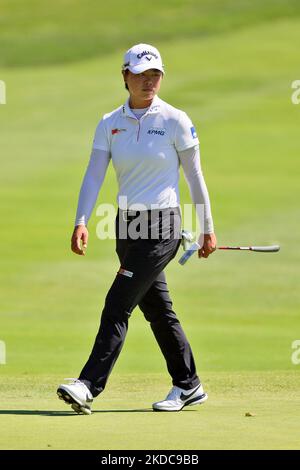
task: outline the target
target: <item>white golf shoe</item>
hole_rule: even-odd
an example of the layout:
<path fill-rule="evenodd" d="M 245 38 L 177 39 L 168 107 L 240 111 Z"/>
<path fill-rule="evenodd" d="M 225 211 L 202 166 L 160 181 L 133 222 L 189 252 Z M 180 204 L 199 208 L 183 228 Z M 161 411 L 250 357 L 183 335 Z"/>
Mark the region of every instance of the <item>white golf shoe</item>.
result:
<path fill-rule="evenodd" d="M 58 398 L 65 401 L 65 403 L 70 404 L 73 410 L 79 414 L 82 413 L 87 415 L 91 415 L 91 410 L 90 406 L 93 401 L 93 397 L 91 393 L 87 387 L 84 383 L 77 379 L 64 379 L 73 381 L 69 384 L 62 384 L 58 386 L 57 392 Z"/>
<path fill-rule="evenodd" d="M 194 388 L 189 390 L 185 390 L 176 386 L 173 386 L 165 400 L 159 402 L 153 403 L 152 407 L 154 411 L 179 411 L 186 406 L 194 405 L 203 403 L 207 400 L 208 396 L 203 390 L 201 383 Z"/>

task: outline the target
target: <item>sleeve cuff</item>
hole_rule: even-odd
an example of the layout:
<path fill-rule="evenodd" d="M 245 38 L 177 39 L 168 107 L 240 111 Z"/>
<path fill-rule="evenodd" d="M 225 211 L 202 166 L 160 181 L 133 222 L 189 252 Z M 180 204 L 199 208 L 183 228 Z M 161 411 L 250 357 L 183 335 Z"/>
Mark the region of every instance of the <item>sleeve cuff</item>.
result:
<path fill-rule="evenodd" d="M 86 220 L 86 216 L 81 216 L 83 217 L 76 218 L 75 221 L 74 225 L 75 227 L 79 225 L 83 225 L 87 226 L 87 222 L 89 221 Z"/>
<path fill-rule="evenodd" d="M 176 149 L 179 153 L 180 152 L 188 149 L 191 148 L 198 146 L 200 144 L 198 139 L 194 139 L 194 140 L 190 142 L 185 144 L 184 146 L 179 148 L 177 146 Z"/>
<path fill-rule="evenodd" d="M 204 234 L 209 234 L 214 233 L 214 227 L 212 218 L 207 218 L 209 219 L 205 219 L 204 223 L 204 227 L 203 230 Z"/>

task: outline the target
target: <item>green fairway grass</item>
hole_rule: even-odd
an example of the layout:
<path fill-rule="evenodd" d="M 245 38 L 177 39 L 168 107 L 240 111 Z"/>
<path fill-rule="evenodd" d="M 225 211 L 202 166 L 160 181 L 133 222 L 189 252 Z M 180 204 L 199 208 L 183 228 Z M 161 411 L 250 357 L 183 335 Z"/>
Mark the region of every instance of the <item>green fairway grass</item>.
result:
<path fill-rule="evenodd" d="M 114 22 L 106 6 L 104 12 L 103 28 L 97 27 L 97 15 L 91 15 L 91 29 L 87 35 L 87 11 L 76 2 L 65 32 L 63 19 L 68 9 L 68 2 L 52 2 L 49 15 L 37 9 L 32 16 L 17 2 L 0 1 L 1 13 L 0 43 L 2 47 L 0 79 L 6 82 L 7 105 L 0 105 L 0 194 L 2 219 L 0 289 L 0 340 L 6 343 L 6 364 L 0 364 L 0 449 L 294 449 L 300 447 L 299 408 L 300 365 L 292 362 L 292 341 L 300 339 L 299 250 L 300 106 L 291 103 L 291 82 L 299 78 L 300 9 L 296 1 L 250 2 L 205 2 L 166 2 L 157 15 L 169 26 L 160 35 L 142 20 L 132 32 L 132 22 L 137 20 L 121 2 L 113 2 L 120 8 Z M 191 259 L 184 267 L 173 261 L 166 270 L 174 306 L 192 346 L 200 377 L 209 395 L 208 403 L 173 414 L 151 412 L 152 402 L 162 399 L 171 387 L 165 364 L 149 326 L 137 308 L 132 315 L 125 345 L 104 393 L 95 402 L 93 416 L 77 416 L 56 397 L 56 387 L 66 377 L 77 377 L 88 356 L 96 334 L 105 296 L 118 268 L 113 240 L 99 241 L 96 236 L 97 217 L 95 211 L 89 224 L 90 238 L 86 257 L 77 257 L 69 250 L 79 188 L 88 160 L 95 128 L 102 115 L 123 103 L 127 97 L 120 74 L 123 52 L 134 43 L 151 40 L 160 49 L 166 66 L 160 97 L 189 113 L 200 137 L 202 164 L 210 194 L 218 245 L 280 244 L 281 252 L 274 254 L 243 252 L 217 252 L 207 260 Z M 110 167 L 97 202 L 115 202 L 117 188 L 113 171 Z M 187 184 L 181 179 L 181 203 L 190 202 Z M 192 18 L 193 8 L 199 13 Z"/>
<path fill-rule="evenodd" d="M 246 26 L 259 24 L 265 21 L 273 21 L 279 18 L 294 18 L 300 15 L 298 0 L 265 0 L 262 4 L 260 0 L 245 1 L 223 0 L 152 0 L 151 6 L 144 0 L 139 1 L 131 0 L 126 1 L 112 0 L 108 3 L 91 0 L 52 0 L 51 2 L 35 0 L 26 0 L 26 4 L 19 0 L 1 0 L 1 48 L 0 65 L 16 67 L 21 66 L 54 64 L 78 61 L 101 55 L 107 55 L 120 48 L 124 44 L 143 42 L 147 43 L 164 41 L 171 42 L 179 37 L 187 37 L 192 40 L 241 28 Z"/>
<path fill-rule="evenodd" d="M 170 384 L 162 374 L 114 374 L 107 388 L 100 399 L 94 406 L 94 413 L 90 416 L 77 415 L 65 404 L 58 405 L 53 395 L 53 384 L 59 379 L 57 375 L 33 377 L 23 376 L 10 379 L 0 390 L 0 398 L 3 405 L 0 411 L 0 419 L 5 431 L 1 433 L 0 446 L 10 449 L 130 449 L 265 449 L 294 449 L 299 447 L 299 417 L 295 412 L 295 408 L 299 408 L 299 381 L 296 373 L 264 373 L 252 371 L 248 373 L 205 373 L 209 400 L 204 405 L 189 407 L 178 413 L 152 412 L 151 403 L 165 393 Z"/>

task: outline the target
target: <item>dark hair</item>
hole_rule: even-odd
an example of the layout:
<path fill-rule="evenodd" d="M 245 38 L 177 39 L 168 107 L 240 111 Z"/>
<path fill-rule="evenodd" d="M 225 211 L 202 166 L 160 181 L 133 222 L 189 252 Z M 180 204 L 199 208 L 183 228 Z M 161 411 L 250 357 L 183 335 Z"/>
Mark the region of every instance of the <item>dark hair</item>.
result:
<path fill-rule="evenodd" d="M 127 84 L 125 81 L 125 89 L 129 91 L 129 89 Z M 124 70 L 124 75 L 126 76 L 128 72 L 128 69 Z"/>

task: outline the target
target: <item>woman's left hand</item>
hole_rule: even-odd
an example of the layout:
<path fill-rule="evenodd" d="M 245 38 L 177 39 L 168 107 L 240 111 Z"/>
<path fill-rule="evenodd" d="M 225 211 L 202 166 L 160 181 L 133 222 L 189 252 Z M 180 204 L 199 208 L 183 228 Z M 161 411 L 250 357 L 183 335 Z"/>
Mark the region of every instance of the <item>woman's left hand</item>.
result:
<path fill-rule="evenodd" d="M 217 246 L 217 242 L 216 237 L 214 233 L 210 233 L 212 234 L 201 234 L 200 238 L 198 242 L 199 243 L 201 247 L 198 251 L 198 257 L 201 258 L 206 258 L 215 251 Z"/>

